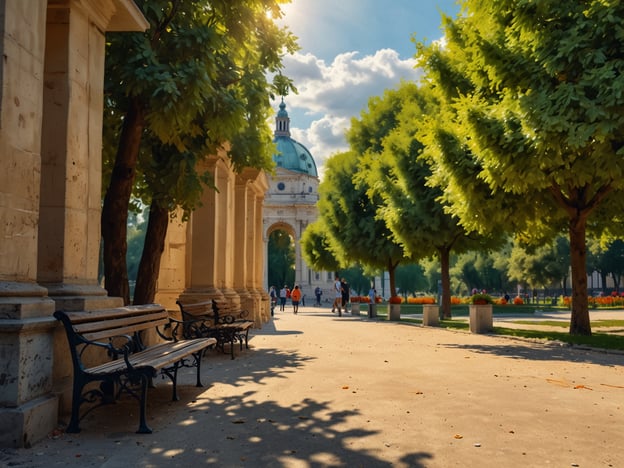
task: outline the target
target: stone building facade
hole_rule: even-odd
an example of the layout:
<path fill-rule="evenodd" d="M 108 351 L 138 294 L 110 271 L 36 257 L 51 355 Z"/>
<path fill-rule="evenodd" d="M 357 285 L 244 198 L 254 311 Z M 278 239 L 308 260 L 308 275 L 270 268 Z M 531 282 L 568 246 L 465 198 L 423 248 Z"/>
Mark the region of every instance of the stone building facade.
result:
<path fill-rule="evenodd" d="M 290 131 L 290 120 L 283 99 L 275 120 L 274 142 L 278 150 L 273 157 L 276 167 L 274 174 L 269 175 L 264 207 L 263 232 L 265 243 L 265 255 L 268 255 L 267 247 L 270 234 L 277 230 L 285 231 L 293 238 L 295 249 L 295 283 L 301 286 L 302 292 L 312 305 L 314 298 L 314 291 L 317 286 L 323 290 L 324 297 L 328 297 L 333 283 L 333 273 L 312 270 L 306 263 L 301 252 L 300 239 L 307 226 L 318 218 L 317 203 L 319 199 L 318 189 L 319 179 L 316 164 L 312 155 L 306 147 L 292 138 Z M 268 263 L 265 259 L 264 286 L 268 289 Z M 274 285 L 279 289 L 282 285 Z"/>

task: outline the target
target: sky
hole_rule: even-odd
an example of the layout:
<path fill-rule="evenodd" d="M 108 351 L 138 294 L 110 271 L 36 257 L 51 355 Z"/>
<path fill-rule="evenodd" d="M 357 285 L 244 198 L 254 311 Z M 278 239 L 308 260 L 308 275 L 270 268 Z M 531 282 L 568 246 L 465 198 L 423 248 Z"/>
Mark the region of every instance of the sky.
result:
<path fill-rule="evenodd" d="M 370 97 L 381 96 L 386 89 L 396 88 L 402 80 L 419 80 L 420 72 L 415 66 L 415 46 L 411 39 L 429 42 L 442 38 L 441 15 L 456 16 L 461 8 L 454 0 L 293 0 L 290 4 L 281 6 L 285 16 L 277 23 L 287 27 L 298 39 L 300 50 L 293 55 L 285 55 L 283 74 L 293 79 L 299 94 L 290 94 L 284 98 L 290 119 L 291 136 L 310 150 L 322 176 L 324 161 L 335 153 L 349 149 L 344 135 L 353 117 L 359 117 L 366 108 Z M 271 104 L 278 111 L 279 99 Z"/>

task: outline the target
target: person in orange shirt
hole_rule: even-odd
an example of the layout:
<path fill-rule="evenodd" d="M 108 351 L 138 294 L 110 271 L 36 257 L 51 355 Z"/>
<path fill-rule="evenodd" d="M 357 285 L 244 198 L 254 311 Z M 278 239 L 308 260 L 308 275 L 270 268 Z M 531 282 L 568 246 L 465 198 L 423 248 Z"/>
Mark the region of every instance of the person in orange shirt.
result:
<path fill-rule="evenodd" d="M 299 304 L 301 299 L 301 290 L 298 285 L 295 285 L 294 288 L 291 293 L 291 299 L 295 315 L 296 314 L 298 313 Z"/>

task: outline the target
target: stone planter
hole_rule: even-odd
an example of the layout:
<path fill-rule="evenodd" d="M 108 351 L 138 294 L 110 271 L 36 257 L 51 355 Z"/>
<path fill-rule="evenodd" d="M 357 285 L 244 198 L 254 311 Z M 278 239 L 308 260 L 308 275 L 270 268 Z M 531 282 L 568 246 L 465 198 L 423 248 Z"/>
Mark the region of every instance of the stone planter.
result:
<path fill-rule="evenodd" d="M 423 307 L 423 321 L 422 319 L 423 326 L 439 326 L 439 306 L 435 304 L 424 304 Z"/>
<path fill-rule="evenodd" d="M 469 306 L 469 327 L 471 333 L 490 333 L 493 329 L 492 304 L 488 304 L 480 305 L 474 304 Z"/>
<path fill-rule="evenodd" d="M 401 304 L 395 304 L 389 303 L 388 306 L 388 320 L 395 321 L 396 321 L 400 320 L 400 316 Z"/>

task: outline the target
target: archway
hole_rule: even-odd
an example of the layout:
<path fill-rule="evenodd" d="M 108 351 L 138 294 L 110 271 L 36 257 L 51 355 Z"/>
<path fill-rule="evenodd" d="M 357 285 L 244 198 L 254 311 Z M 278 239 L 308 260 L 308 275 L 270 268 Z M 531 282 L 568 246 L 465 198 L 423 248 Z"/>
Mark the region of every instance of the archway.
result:
<path fill-rule="evenodd" d="M 283 224 L 274 226 L 269 232 L 267 247 L 267 274 L 268 283 L 266 287 L 274 286 L 279 290 L 282 286 L 287 285 L 292 288 L 296 280 L 296 251 L 294 234 L 294 230 L 290 226 Z"/>

